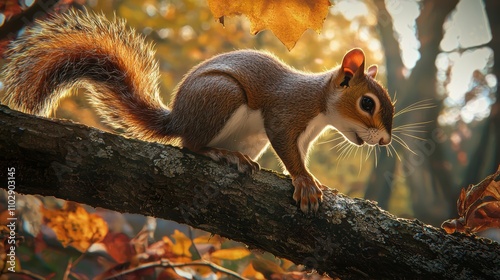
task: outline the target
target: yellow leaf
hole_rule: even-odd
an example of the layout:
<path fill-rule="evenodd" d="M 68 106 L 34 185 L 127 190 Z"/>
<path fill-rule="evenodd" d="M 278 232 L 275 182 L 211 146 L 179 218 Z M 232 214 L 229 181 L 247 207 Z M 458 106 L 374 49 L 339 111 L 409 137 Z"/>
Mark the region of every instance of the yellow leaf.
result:
<path fill-rule="evenodd" d="M 195 266 L 191 268 L 197 273 L 195 274 L 202 276 L 204 278 L 206 278 L 210 276 L 213 272 L 211 268 L 207 266 Z"/>
<path fill-rule="evenodd" d="M 236 248 L 226 249 L 217 250 L 210 255 L 214 258 L 216 258 L 226 260 L 237 260 L 245 257 L 251 254 L 250 251 L 245 248 L 239 247 Z"/>
<path fill-rule="evenodd" d="M 70 245 L 81 251 L 84 251 L 94 243 L 103 240 L 109 230 L 106 223 L 101 217 L 96 214 L 90 214 L 82 207 L 78 204 L 73 202 L 67 202 L 62 209 L 53 210 L 42 208 L 45 223 L 54 230 L 59 241 L 65 246 Z"/>
<path fill-rule="evenodd" d="M 255 279 L 261 280 L 259 279 L 265 279 L 264 275 L 254 269 L 252 263 L 249 263 L 248 265 L 243 271 L 241 275 L 243 277 Z"/>
<path fill-rule="evenodd" d="M 172 235 L 171 235 L 175 243 L 172 249 L 173 253 L 178 256 L 191 257 L 192 255 L 189 250 L 192 244 L 192 241 L 183 233 L 177 230 L 176 229 Z"/>
<path fill-rule="evenodd" d="M 192 241 L 196 244 L 208 244 L 219 245 L 224 241 L 223 238 L 218 235 L 204 235 L 202 236 L 197 237 Z"/>
<path fill-rule="evenodd" d="M 329 0 L 317 0 L 313 1 L 307 0 L 241 0 L 237 1 L 215 0 L 208 0 L 208 4 L 215 18 L 221 19 L 225 16 L 239 15 L 243 14 L 247 16 L 251 23 L 251 33 L 256 34 L 264 29 L 270 29 L 283 44 L 290 50 L 294 47 L 296 43 L 303 33 L 309 28 L 314 30 L 319 33 L 322 29 L 323 23 L 327 15 L 330 4 Z"/>
<path fill-rule="evenodd" d="M 287 259 L 282 258 L 281 260 L 282 262 L 281 266 L 284 270 L 288 271 L 292 269 L 289 268 L 291 268 L 296 265 L 295 264 L 289 260 Z"/>
<path fill-rule="evenodd" d="M 269 260 L 263 259 L 254 259 L 253 261 L 252 259 L 252 264 L 255 270 L 261 273 L 268 278 L 270 278 L 268 276 L 272 274 L 277 274 L 281 275 L 285 274 L 285 271 L 277 264 L 276 263 Z"/>

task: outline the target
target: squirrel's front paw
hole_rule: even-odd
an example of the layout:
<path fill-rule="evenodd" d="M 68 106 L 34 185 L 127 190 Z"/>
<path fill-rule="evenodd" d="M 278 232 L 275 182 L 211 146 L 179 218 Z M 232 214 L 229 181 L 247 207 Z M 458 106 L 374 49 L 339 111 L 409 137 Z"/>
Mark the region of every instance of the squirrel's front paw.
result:
<path fill-rule="evenodd" d="M 239 152 L 221 149 L 213 148 L 205 148 L 199 152 L 204 155 L 209 157 L 215 161 L 219 161 L 223 160 L 229 163 L 236 165 L 240 173 L 247 173 L 252 174 L 260 170 L 260 166 L 257 162 L 253 161 L 250 157 Z"/>
<path fill-rule="evenodd" d="M 298 203 L 300 203 L 301 210 L 305 213 L 311 212 L 316 213 L 319 207 L 319 203 L 323 200 L 322 199 L 323 194 L 321 189 L 323 186 L 315 179 L 310 176 L 301 175 L 293 178 L 292 183 L 295 188 L 293 196 L 294 200 Z"/>

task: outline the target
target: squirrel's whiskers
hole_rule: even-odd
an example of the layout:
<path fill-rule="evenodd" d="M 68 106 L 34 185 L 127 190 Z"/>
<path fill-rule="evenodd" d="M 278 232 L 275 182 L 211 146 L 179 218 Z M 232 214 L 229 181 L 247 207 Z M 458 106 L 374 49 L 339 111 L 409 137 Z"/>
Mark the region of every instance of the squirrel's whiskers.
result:
<path fill-rule="evenodd" d="M 335 127 L 351 145 L 341 148 L 340 158 L 359 153 L 356 147 L 364 144 L 385 146 L 391 144 L 394 104 L 386 90 L 376 79 L 378 68 L 375 64 L 365 68 L 365 53 L 358 48 L 347 51 L 338 67 L 319 73 L 308 73 L 292 68 L 270 53 L 253 50 L 242 50 L 219 54 L 196 65 L 186 74 L 174 90 L 170 104 L 164 104 L 160 96 L 159 85 L 160 75 L 152 44 L 127 27 L 123 20 L 108 20 L 102 15 L 73 11 L 39 22 L 41 28 L 28 28 L 9 48 L 7 62 L 4 69 L 6 94 L 1 103 L 31 114 L 48 116 L 70 89 L 78 87 L 87 89 L 90 102 L 107 124 L 131 137 L 166 144 L 179 144 L 192 151 L 219 161 L 225 161 L 236 166 L 238 171 L 252 173 L 261 168 L 255 161 L 271 145 L 291 176 L 294 189 L 293 198 L 304 212 L 316 212 L 322 200 L 324 187 L 307 169 L 309 151 L 318 137 L 328 129 Z M 425 106 L 418 104 L 405 110 L 410 111 Z M 399 138 L 395 137 L 397 143 L 405 143 Z"/>
<path fill-rule="evenodd" d="M 413 154 L 417 154 L 404 139 L 403 137 L 405 137 L 420 141 L 425 141 L 425 139 L 414 134 L 422 133 L 426 133 L 425 125 L 433 121 L 423 121 L 413 123 L 405 124 L 392 128 L 392 137 L 393 141 L 388 145 L 384 146 L 387 156 L 392 157 L 396 157 L 399 161 L 403 161 L 395 146 L 395 143 Z M 341 136 L 337 136 L 329 140 L 318 143 L 321 144 L 332 143 L 336 144 L 329 150 L 338 149 L 337 166 L 342 161 L 352 156 L 356 157 L 358 149 L 360 152 L 360 157 L 359 170 L 361 171 L 364 162 L 365 162 L 373 155 L 375 166 L 378 166 L 378 155 L 382 152 L 380 146 L 367 145 L 357 146 L 352 144 Z M 394 117 L 395 118 L 410 112 L 434 108 L 435 106 L 429 98 L 425 100 L 418 101 L 400 110 L 395 112 Z M 393 104 L 396 104 L 396 94 L 393 99 Z M 366 155 L 363 160 L 363 154 L 366 148 Z"/>

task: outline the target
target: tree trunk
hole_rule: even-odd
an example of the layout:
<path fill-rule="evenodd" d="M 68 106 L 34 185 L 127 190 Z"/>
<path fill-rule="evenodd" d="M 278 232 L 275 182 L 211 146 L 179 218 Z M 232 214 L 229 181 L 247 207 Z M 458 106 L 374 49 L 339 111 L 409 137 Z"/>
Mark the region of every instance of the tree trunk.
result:
<path fill-rule="evenodd" d="M 389 195 L 385 192 L 390 191 L 395 179 L 404 179 L 411 190 L 412 204 L 415 217 L 437 225 L 455 213 L 455 201 L 459 193 L 455 191 L 443 158 L 442 143 L 436 139 L 439 129 L 436 121 L 440 111 L 440 107 L 437 100 L 435 60 L 440 51 L 439 44 L 443 36 L 442 26 L 447 16 L 456 6 L 458 0 L 433 1 L 427 0 L 422 2 L 422 6 L 420 14 L 416 21 L 421 57 L 413 69 L 411 74 L 406 80 L 401 74 L 403 65 L 400 58 L 391 57 L 399 54 L 395 50 L 400 48 L 392 33 L 392 21 L 386 20 L 379 22 L 379 30 L 386 55 L 388 74 L 388 88 L 393 88 L 397 93 L 398 101 L 396 105 L 399 110 L 422 100 L 430 100 L 437 106 L 423 111 L 413 111 L 394 118 L 394 127 L 406 124 L 428 121 L 433 121 L 425 125 L 426 135 L 417 135 L 426 141 L 421 141 L 405 138 L 414 153 L 396 146 L 401 157 L 401 163 L 394 157 L 381 156 L 380 163 L 372 172 L 365 198 L 379 200 L 384 208 L 388 205 Z M 378 19 L 385 19 L 387 14 L 384 0 L 375 0 L 378 10 Z M 400 164 L 400 174 L 393 174 Z"/>
<path fill-rule="evenodd" d="M 496 100 L 491 108 L 490 115 L 486 121 L 481 134 L 479 144 L 474 154 L 472 154 L 466 170 L 465 180 L 462 185 L 467 185 L 469 180 L 478 180 L 483 177 L 489 172 L 493 171 L 500 162 L 500 145 L 498 145 L 500 138 L 500 92 L 499 88 L 500 78 L 500 18 L 497 11 L 500 11 L 500 1 L 494 0 L 485 0 L 485 9 L 491 30 L 492 40 L 486 45 L 493 50 L 493 66 L 492 73 L 497 77 L 497 85 L 495 94 Z"/>
<path fill-rule="evenodd" d="M 216 163 L 206 158 L 178 148 L 126 138 L 69 122 L 39 118 L 11 110 L 0 105 L 0 177 L 5 179 L 7 167 L 15 167 L 16 191 L 26 194 L 36 194 L 55 197 L 122 212 L 138 213 L 181 222 L 246 244 L 252 248 L 263 249 L 276 255 L 343 279 L 389 278 L 456 279 L 500 278 L 500 244 L 483 239 L 461 235 L 448 235 L 442 230 L 425 225 L 418 221 L 399 219 L 377 207 L 373 202 L 350 198 L 325 189 L 324 200 L 317 215 L 307 215 L 301 212 L 292 199 L 293 189 L 290 178 L 268 171 L 260 171 L 251 176 L 239 174 L 234 167 Z"/>

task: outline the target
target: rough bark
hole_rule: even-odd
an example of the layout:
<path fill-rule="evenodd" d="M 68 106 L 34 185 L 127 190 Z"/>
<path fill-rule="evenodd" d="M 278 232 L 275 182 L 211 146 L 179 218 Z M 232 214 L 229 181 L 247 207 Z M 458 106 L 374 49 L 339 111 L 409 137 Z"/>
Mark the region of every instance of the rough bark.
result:
<path fill-rule="evenodd" d="M 397 279 L 491 279 L 500 277 L 500 244 L 483 239 L 461 235 L 447 235 L 443 231 L 414 220 L 399 219 L 366 200 L 350 198 L 327 190 L 319 211 L 315 216 L 303 214 L 292 200 L 293 187 L 289 178 L 267 171 L 260 171 L 251 176 L 240 174 L 233 167 L 221 164 L 179 148 L 129 139 L 66 121 L 39 118 L 14 111 L 0 106 L 0 178 L 5 178 L 7 166 L 16 167 L 16 190 L 21 193 L 51 196 L 114 210 L 153 216 L 183 223 L 242 242 L 253 248 L 260 248 L 276 255 L 344 279 L 388 278 Z"/>

